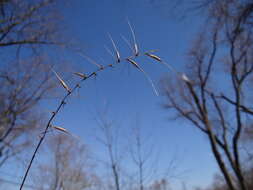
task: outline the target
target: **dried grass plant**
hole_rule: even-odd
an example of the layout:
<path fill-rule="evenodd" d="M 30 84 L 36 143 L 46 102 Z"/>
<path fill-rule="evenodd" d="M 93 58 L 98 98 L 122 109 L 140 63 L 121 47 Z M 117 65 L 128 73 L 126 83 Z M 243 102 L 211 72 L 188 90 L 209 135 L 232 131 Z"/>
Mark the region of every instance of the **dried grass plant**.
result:
<path fill-rule="evenodd" d="M 90 63 L 95 65 L 99 68 L 97 70 L 88 74 L 78 72 L 72 73 L 81 79 L 71 89 L 67 84 L 56 71 L 52 69 L 52 71 L 61 85 L 66 91 L 65 95 L 60 101 L 55 111 L 53 111 L 51 116 L 48 121 L 36 147 L 29 162 L 24 175 L 20 186 L 20 190 L 22 190 L 26 181 L 28 175 L 39 149 L 40 149 L 41 145 L 44 140 L 50 129 L 59 131 L 68 134 L 70 134 L 65 128 L 53 125 L 52 123 L 55 118 L 66 103 L 66 101 L 76 90 L 80 88 L 82 83 L 87 80 L 96 76 L 100 72 L 110 68 L 115 67 L 122 62 L 129 63 L 145 75 L 145 76 L 151 85 L 155 94 L 158 96 L 158 93 L 152 80 L 146 72 L 140 66 L 135 60 L 137 57 L 144 56 L 151 58 L 156 61 L 167 66 L 172 72 L 179 73 L 175 72 L 175 69 L 165 62 L 159 57 L 153 54 L 154 50 L 142 52 L 140 52 L 138 46 L 133 28 L 128 19 L 127 21 L 130 28 L 133 40 L 133 43 L 131 43 L 123 36 L 121 36 L 126 43 L 130 47 L 133 54 L 127 57 L 123 58 L 120 55 L 120 53 L 111 35 L 108 32 L 108 35 L 113 46 L 114 52 L 110 50 L 105 46 L 106 49 L 110 55 L 114 57 L 115 61 L 112 63 L 107 65 L 103 65 L 97 64 L 97 62 L 93 60 L 89 57 L 83 54 L 79 53 L 79 55 L 86 59 Z M 186 82 L 189 82 L 189 80 L 184 73 L 180 78 Z"/>

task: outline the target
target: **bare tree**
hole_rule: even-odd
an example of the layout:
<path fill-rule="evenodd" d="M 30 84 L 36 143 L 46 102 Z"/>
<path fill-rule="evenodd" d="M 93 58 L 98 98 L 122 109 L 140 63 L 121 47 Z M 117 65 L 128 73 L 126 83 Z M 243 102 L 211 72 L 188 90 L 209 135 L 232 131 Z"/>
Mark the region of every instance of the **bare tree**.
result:
<path fill-rule="evenodd" d="M 98 126 L 102 134 L 102 137 L 97 138 L 100 143 L 105 147 L 108 154 L 109 160 L 107 164 L 109 167 L 112 173 L 114 185 L 115 190 L 120 190 L 121 188 L 121 170 L 120 166 L 119 141 L 118 141 L 120 137 L 119 134 L 119 126 L 114 123 L 114 121 L 109 120 L 107 117 L 106 112 L 98 115 L 100 116 L 96 118 Z"/>
<path fill-rule="evenodd" d="M 134 165 L 137 169 L 137 177 L 133 177 L 138 179 L 137 185 L 137 189 L 142 190 L 146 189 L 147 185 L 154 175 L 156 170 L 157 170 L 158 161 L 154 156 L 154 148 L 151 142 L 150 136 L 144 135 L 143 132 L 144 131 L 138 118 L 137 117 L 136 122 L 132 128 L 132 132 L 130 133 L 131 137 L 129 139 L 129 143 L 130 157 Z"/>
<path fill-rule="evenodd" d="M 36 108 L 39 101 L 47 96 L 49 92 L 53 89 L 54 85 L 51 80 L 51 74 L 43 59 L 41 58 L 35 58 L 31 60 L 22 62 L 22 67 L 17 62 L 7 66 L 4 71 L 0 71 L 0 83 L 2 87 L 0 90 L 0 117 L 1 115 L 0 124 L 0 167 L 11 157 L 25 150 L 27 146 L 31 144 L 32 137 L 32 133 L 37 127 L 41 121 L 38 114 L 36 114 Z"/>
<path fill-rule="evenodd" d="M 175 0 L 171 1 L 167 0 L 149 0 L 151 4 L 151 5 L 165 9 L 168 13 L 169 14 L 173 16 L 173 18 L 178 18 L 187 19 L 187 17 L 191 17 L 192 16 L 201 14 L 206 16 L 212 14 L 212 10 L 211 12 L 209 11 L 217 8 L 221 6 L 222 3 L 224 5 L 236 3 L 241 5 L 246 4 L 251 1 L 247 0 L 246 1 L 242 0 L 226 0 L 222 1 L 216 0 Z"/>
<path fill-rule="evenodd" d="M 0 29 L 0 47 L 4 47 L 15 46 L 19 48 L 28 46 L 21 46 L 24 45 L 29 45 L 31 47 L 37 47 L 33 45 L 50 44 L 54 44 L 60 42 L 58 38 L 55 38 L 56 33 L 58 32 L 57 27 L 57 22 L 59 18 L 55 9 L 57 1 L 55 0 L 43 0 L 35 1 L 29 0 L 25 1 L 13 0 L 0 0 L 0 6 L 1 10 L 0 17 L 1 24 Z"/>
<path fill-rule="evenodd" d="M 158 182 L 157 179 L 163 183 L 166 181 L 166 184 L 161 185 L 162 189 L 169 189 L 169 185 L 167 179 L 171 176 L 168 176 L 168 170 L 175 166 L 174 165 L 175 163 L 171 161 L 169 166 L 164 166 L 163 169 L 159 168 L 159 159 L 159 155 L 154 152 L 154 144 L 152 144 L 151 135 L 144 134 L 144 130 L 147 131 L 146 129 L 142 128 L 141 124 L 137 118 L 132 126 L 128 126 L 128 132 L 121 133 L 124 129 L 116 123 L 116 121 L 108 118 L 109 116 L 107 109 L 106 111 L 99 114 L 96 119 L 98 126 L 100 134 L 97 138 L 98 142 L 103 145 L 107 153 L 108 158 L 107 162 L 103 157 L 103 160 L 109 169 L 112 174 L 112 178 L 113 184 L 109 184 L 109 189 L 117 189 L 125 190 L 129 189 L 133 190 L 140 190 L 151 189 L 150 184 Z M 128 135 L 125 133 L 129 133 Z"/>
<path fill-rule="evenodd" d="M 79 190 L 90 189 L 95 186 L 98 180 L 92 169 L 92 165 L 89 152 L 86 146 L 85 146 L 72 137 L 64 134 L 51 135 L 51 137 L 47 144 L 48 153 L 50 158 L 47 163 L 41 163 L 36 171 L 34 182 L 41 190 L 45 189 L 56 190 L 68 189 L 66 190 Z"/>
<path fill-rule="evenodd" d="M 61 45 L 63 44 L 59 37 L 60 36 L 58 24 L 60 18 L 57 11 L 57 0 L 43 0 L 35 1 L 29 0 L 25 1 L 13 0 L 0 0 L 0 20 L 1 24 L 0 29 L 0 56 L 2 61 L 0 67 L 0 83 L 2 87 L 0 90 L 0 143 L 0 167 L 4 164 L 7 159 L 12 157 L 25 150 L 27 146 L 31 144 L 31 132 L 35 130 L 40 122 L 39 116 L 39 112 L 36 108 L 40 100 L 48 96 L 54 86 L 51 80 L 51 73 L 50 68 L 52 64 L 45 56 L 41 55 L 42 45 Z"/>
<path fill-rule="evenodd" d="M 172 78 L 163 81 L 163 90 L 166 97 L 165 107 L 176 112 L 177 117 L 182 118 L 190 122 L 208 137 L 212 152 L 223 175 L 229 189 L 234 190 L 239 189 L 244 190 L 249 189 L 244 173 L 243 156 L 241 146 L 241 142 L 242 133 L 251 125 L 253 112 L 251 107 L 250 100 L 252 96 L 250 84 L 252 83 L 253 66 L 252 63 L 253 38 L 252 33 L 252 25 L 253 5 L 251 1 L 232 1 L 226 0 L 213 3 L 209 8 L 208 26 L 198 37 L 189 53 L 189 59 L 191 63 L 188 68 L 188 72 L 189 80 L 176 80 Z M 225 73 L 220 71 L 225 69 Z"/>

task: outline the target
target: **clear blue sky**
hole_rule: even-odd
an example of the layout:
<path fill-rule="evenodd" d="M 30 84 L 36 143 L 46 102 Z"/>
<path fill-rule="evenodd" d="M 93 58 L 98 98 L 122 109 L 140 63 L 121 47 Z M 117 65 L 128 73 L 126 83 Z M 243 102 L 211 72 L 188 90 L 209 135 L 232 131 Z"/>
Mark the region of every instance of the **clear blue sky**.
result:
<path fill-rule="evenodd" d="M 115 119 L 121 123 L 122 128 L 127 131 L 135 118 L 136 114 L 140 115 L 142 126 L 146 134 L 152 133 L 156 151 L 160 154 L 160 167 L 166 168 L 170 159 L 176 154 L 178 158 L 177 166 L 181 172 L 186 171 L 181 176 L 180 180 L 174 179 L 173 184 L 176 190 L 179 186 L 178 182 L 181 180 L 186 182 L 189 187 L 200 186 L 209 184 L 213 175 L 217 168 L 209 148 L 208 142 L 202 134 L 187 123 L 175 121 L 173 122 L 168 120 L 169 112 L 162 109 L 161 104 L 163 98 L 155 96 L 151 86 L 142 73 L 139 72 L 132 66 L 125 63 L 111 71 L 107 71 L 99 74 L 96 80 L 93 79 L 84 84 L 79 92 L 79 96 L 75 95 L 70 100 L 67 106 L 60 114 L 54 123 L 67 129 L 73 133 L 81 137 L 86 144 L 90 145 L 93 152 L 98 153 L 102 151 L 94 139 L 95 127 L 94 119 L 96 110 L 102 110 L 106 102 L 109 106 L 111 119 Z M 102 58 L 107 64 L 113 61 L 109 54 L 104 50 L 104 44 L 113 49 L 107 34 L 111 34 L 123 55 L 129 55 L 129 50 L 120 36 L 120 33 L 130 39 L 131 35 L 126 19 L 128 17 L 134 27 L 137 39 L 141 50 L 159 49 L 157 54 L 180 71 L 183 71 L 183 64 L 187 62 L 185 54 L 199 27 L 201 22 L 200 18 L 194 17 L 181 21 L 171 17 L 166 11 L 169 11 L 169 7 L 151 4 L 149 0 L 76 0 L 68 3 L 62 10 L 64 17 L 64 21 L 63 26 L 66 27 L 66 33 L 84 46 L 86 54 L 99 62 Z M 166 68 L 148 59 L 141 59 L 140 64 L 153 80 L 157 84 L 160 78 L 166 73 L 171 74 Z M 95 67 L 76 54 L 65 54 L 64 57 L 79 71 L 93 71 Z M 58 100 L 53 100 L 48 103 L 48 111 L 54 108 Z"/>

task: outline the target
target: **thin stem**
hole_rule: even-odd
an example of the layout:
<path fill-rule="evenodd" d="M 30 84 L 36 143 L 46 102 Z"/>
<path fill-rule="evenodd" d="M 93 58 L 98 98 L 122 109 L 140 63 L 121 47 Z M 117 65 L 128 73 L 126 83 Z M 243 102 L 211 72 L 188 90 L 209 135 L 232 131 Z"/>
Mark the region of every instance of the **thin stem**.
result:
<path fill-rule="evenodd" d="M 85 78 L 84 78 L 75 85 L 75 87 L 64 96 L 56 110 L 53 113 L 49 120 L 43 133 L 42 132 L 42 136 L 39 141 L 34 152 L 33 153 L 32 157 L 27 168 L 21 184 L 20 189 L 21 190 L 23 190 L 22 189 L 24 185 L 31 167 L 40 147 L 42 143 L 45 138 L 48 131 L 51 126 L 51 123 L 55 117 L 59 112 L 61 109 L 66 103 L 67 98 L 75 91 L 79 88 L 81 83 L 91 77 L 96 75 L 97 73 L 98 72 L 103 70 L 108 67 L 111 67 L 112 64 L 111 64 L 99 69 L 95 72 L 93 72 L 90 74 Z"/>
<path fill-rule="evenodd" d="M 61 109 L 66 103 L 66 101 L 71 94 L 77 90 L 80 86 L 82 82 L 92 77 L 97 75 L 97 73 L 110 67 L 112 67 L 117 64 L 116 63 L 110 64 L 109 64 L 105 66 L 100 66 L 100 68 L 86 76 L 75 85 L 73 89 L 68 91 L 67 93 L 62 99 L 56 110 L 53 113 L 48 122 L 42 135 L 33 153 L 31 160 L 30 160 L 21 184 L 20 189 L 21 190 L 23 189 L 25 182 L 29 173 L 31 167 L 35 158 L 42 143 L 45 138 L 48 131 L 51 126 L 51 124 L 56 115 L 58 114 Z M 152 86 L 154 85 L 151 82 Z M 144 73 L 145 75 L 145 72 Z"/>

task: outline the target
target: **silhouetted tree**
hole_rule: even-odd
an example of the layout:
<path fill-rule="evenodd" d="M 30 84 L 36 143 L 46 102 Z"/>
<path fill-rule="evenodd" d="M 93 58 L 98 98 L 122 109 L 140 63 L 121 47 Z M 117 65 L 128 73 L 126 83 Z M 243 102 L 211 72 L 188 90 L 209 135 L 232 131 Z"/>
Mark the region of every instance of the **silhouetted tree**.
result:
<path fill-rule="evenodd" d="M 163 80 L 163 91 L 166 98 L 165 108 L 175 111 L 177 116 L 190 122 L 197 128 L 206 135 L 210 143 L 211 149 L 228 187 L 231 190 L 239 189 L 244 190 L 249 189 L 245 174 L 243 161 L 245 157 L 241 147 L 242 143 L 242 134 L 252 126 L 252 122 L 253 110 L 251 106 L 252 88 L 251 88 L 253 69 L 252 58 L 253 46 L 252 26 L 253 10 L 253 3 L 250 1 L 225 0 L 223 1 L 211 1 L 207 8 L 208 14 L 206 25 L 193 44 L 188 57 L 189 63 L 187 72 L 189 80 L 177 80 L 171 77 L 168 79 Z"/>
<path fill-rule="evenodd" d="M 34 175 L 34 181 L 35 185 L 41 189 L 60 190 L 64 189 L 73 190 L 78 190 L 91 189 L 97 184 L 98 180 L 92 169 L 92 166 L 90 158 L 90 154 L 86 146 L 82 144 L 73 137 L 65 134 L 59 134 L 55 135 L 50 135 L 50 139 L 47 144 L 47 152 L 49 155 L 48 162 L 40 164 Z"/>
<path fill-rule="evenodd" d="M 52 73 L 50 69 L 52 63 L 40 52 L 42 46 L 49 45 L 63 45 L 58 28 L 59 16 L 56 8 L 57 0 L 41 0 L 35 1 L 29 0 L 25 1 L 11 0 L 0 0 L 0 56 L 1 60 L 0 67 L 0 82 L 1 86 L 0 93 L 0 167 L 10 158 L 25 150 L 31 143 L 31 132 L 38 127 L 41 120 L 38 110 L 36 108 L 40 100 L 48 96 L 55 84 L 51 80 Z"/>
<path fill-rule="evenodd" d="M 48 67 L 44 62 L 43 58 L 34 58 L 31 60 L 22 62 L 22 66 L 17 63 L 10 64 L 2 71 L 0 71 L 0 82 L 1 86 L 0 93 L 0 168 L 10 157 L 16 156 L 27 148 L 27 146 L 31 145 L 33 135 L 32 132 L 36 130 L 40 124 L 41 121 L 39 112 L 35 111 L 39 101 L 47 96 L 49 92 L 54 88 L 54 84 L 51 80 L 51 73 Z"/>

